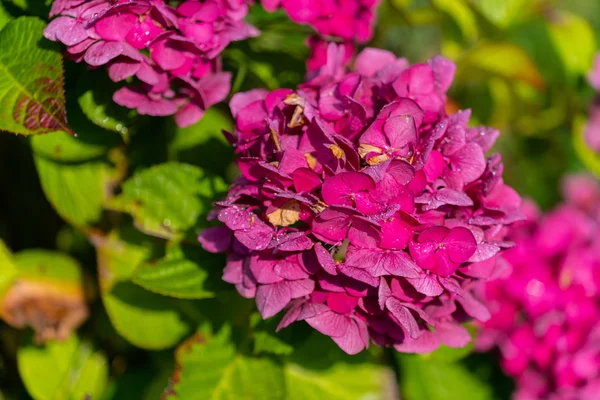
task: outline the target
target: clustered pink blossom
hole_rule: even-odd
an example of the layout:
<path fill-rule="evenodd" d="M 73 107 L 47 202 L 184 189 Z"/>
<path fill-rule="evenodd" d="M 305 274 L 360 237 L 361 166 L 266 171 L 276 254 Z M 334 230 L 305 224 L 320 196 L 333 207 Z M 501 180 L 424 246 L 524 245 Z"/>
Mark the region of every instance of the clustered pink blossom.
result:
<path fill-rule="evenodd" d="M 589 175 L 569 176 L 565 181 L 564 190 L 566 202 L 547 214 L 541 215 L 532 203 L 526 207 L 529 220 L 517 224 L 511 234 L 517 245 L 503 254 L 513 269 L 504 279 L 486 283 L 484 295 L 493 317 L 484 326 L 477 345 L 483 351 L 497 345 L 500 351 L 504 371 L 515 378 L 517 389 L 513 399 L 520 400 L 552 399 L 557 400 L 597 400 L 600 389 L 600 184 Z"/>
<path fill-rule="evenodd" d="M 596 152 L 600 154 L 600 95 L 596 95 L 596 97 L 589 108 L 589 113 L 587 125 L 586 124 L 584 135 L 586 141 L 589 147 Z M 588 80 L 591 86 L 598 92 L 600 92 L 600 52 L 595 58 L 593 67 L 588 76 Z"/>
<path fill-rule="evenodd" d="M 92 67 L 106 66 L 111 79 L 116 82 L 135 77 L 137 83 L 127 85 L 116 92 L 113 97 L 115 102 L 126 107 L 137 109 L 140 114 L 159 116 L 176 114 L 176 122 L 181 126 L 187 126 L 200 120 L 205 110 L 226 97 L 230 89 L 230 73 L 222 72 L 219 56 L 223 49 L 232 41 L 241 40 L 258 34 L 257 30 L 243 21 L 248 11 L 248 0 L 187 0 L 174 7 L 161 0 L 56 0 L 53 4 L 50 16 L 55 17 L 45 30 L 45 38 L 61 42 L 67 46 L 67 56 L 78 62 L 83 61 Z"/>
<path fill-rule="evenodd" d="M 369 48 L 357 55 L 352 72 L 344 68 L 345 49 L 330 44 L 326 63 L 311 79 L 294 90 L 281 89 L 270 92 L 260 89 L 234 95 L 229 106 L 236 120 L 235 131 L 226 134 L 235 147 L 241 174 L 211 216 L 224 224 L 202 232 L 199 239 L 206 251 L 227 252 L 228 260 L 222 279 L 235 285 L 242 297 L 254 298 L 263 319 L 285 311 L 279 330 L 300 319 L 335 341 L 346 353 L 356 354 L 373 342 L 405 352 L 431 352 L 441 344 L 459 348 L 470 342 L 470 335 L 461 323 L 471 318 L 484 321 L 490 317 L 487 309 L 473 293 L 483 279 L 493 277 L 504 268 L 498 252 L 511 244 L 504 240 L 508 224 L 521 219 L 519 195 L 501 180 L 503 166 L 499 154 L 485 157 L 499 133 L 486 127 L 468 128 L 469 110 L 447 115 L 445 111 L 446 95 L 456 68 L 451 61 L 438 56 L 427 63 L 412 65 L 386 51 Z"/>
<path fill-rule="evenodd" d="M 375 11 L 381 0 L 261 0 L 263 7 L 268 11 L 274 11 L 281 8 L 287 13 L 292 20 L 298 23 L 311 25 L 321 36 L 332 36 L 351 41 L 356 41 L 360 43 L 367 42 L 372 36 L 376 17 Z"/>

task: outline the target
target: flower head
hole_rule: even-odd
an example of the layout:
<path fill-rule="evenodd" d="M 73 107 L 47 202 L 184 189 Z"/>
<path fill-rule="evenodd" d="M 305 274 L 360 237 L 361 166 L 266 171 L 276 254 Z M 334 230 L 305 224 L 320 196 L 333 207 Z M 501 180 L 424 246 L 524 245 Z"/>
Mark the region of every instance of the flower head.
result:
<path fill-rule="evenodd" d="M 282 89 L 269 92 L 260 89 L 234 95 L 229 106 L 236 120 L 235 131 L 227 135 L 236 148 L 238 165 L 242 173 L 213 214 L 223 225 L 203 231 L 199 239 L 206 250 L 229 254 L 223 279 L 235 285 L 242 297 L 254 298 L 264 319 L 286 310 L 279 329 L 301 320 L 334 340 L 345 352 L 356 353 L 367 347 L 370 341 L 406 352 L 430 352 L 442 344 L 455 347 L 465 346 L 471 338 L 461 323 L 471 317 L 485 321 L 490 314 L 473 292 L 482 279 L 496 275 L 504 265 L 496 253 L 509 244 L 504 239 L 507 225 L 521 218 L 519 196 L 501 180 L 502 166 L 499 155 L 484 158 L 499 132 L 488 128 L 468 128 L 469 111 L 447 116 L 444 110 L 446 94 L 454 72 L 454 64 L 438 56 L 428 63 L 412 65 L 384 50 L 366 49 L 357 56 L 355 71 L 344 68 L 344 48 L 329 45 L 325 64 L 296 90 Z"/>
<path fill-rule="evenodd" d="M 61 42 L 67 46 L 67 55 L 78 62 L 82 61 L 93 67 L 106 66 L 112 81 L 121 81 L 134 76 L 138 83 L 118 90 L 114 96 L 114 101 L 123 106 L 137 109 L 140 114 L 159 116 L 175 114 L 177 123 L 181 126 L 193 124 L 201 118 L 205 109 L 225 98 L 229 92 L 230 74 L 221 72 L 219 54 L 230 42 L 257 35 L 259 31 L 242 21 L 248 10 L 247 1 L 211 0 L 207 1 L 187 0 L 174 7 L 167 4 L 162 0 L 64 0 L 54 2 L 51 13 L 55 17 L 43 32 L 48 39 Z"/>
<path fill-rule="evenodd" d="M 375 21 L 375 12 L 380 0 L 351 0 L 339 1 L 327 0 L 323 1 L 305 0 L 261 0 L 263 7 L 268 11 L 274 11 L 281 7 L 294 22 L 311 25 L 322 36 L 334 36 L 346 40 L 355 40 L 362 43 L 367 41 L 371 38 Z"/>
<path fill-rule="evenodd" d="M 516 246 L 504 254 L 513 271 L 503 279 L 487 283 L 484 295 L 488 302 L 493 317 L 484 324 L 482 333 L 478 339 L 478 346 L 483 350 L 497 345 L 502 357 L 502 366 L 506 373 L 515 377 L 517 385 L 516 399 L 590 399 L 596 397 L 600 386 L 600 324 L 597 319 L 600 312 L 600 185 L 590 175 L 568 176 L 563 186 L 566 202 L 544 216 L 530 203 L 525 210 L 529 217 L 513 234 Z"/>

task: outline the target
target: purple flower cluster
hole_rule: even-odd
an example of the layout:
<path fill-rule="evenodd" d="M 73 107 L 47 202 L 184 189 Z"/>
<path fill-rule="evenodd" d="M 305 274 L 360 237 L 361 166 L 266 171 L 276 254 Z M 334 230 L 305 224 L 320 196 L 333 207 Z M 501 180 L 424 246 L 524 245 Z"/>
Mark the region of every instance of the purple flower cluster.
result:
<path fill-rule="evenodd" d="M 589 147 L 596 152 L 600 154 L 600 95 L 597 95 L 590 107 L 589 111 L 588 122 L 584 133 L 585 139 Z M 596 55 L 593 68 L 588 75 L 588 80 L 591 86 L 598 92 L 600 92 L 600 53 Z"/>
<path fill-rule="evenodd" d="M 274 11 L 281 8 L 287 13 L 292 20 L 298 23 L 311 25 L 321 36 L 333 36 L 350 41 L 354 40 L 361 43 L 366 42 L 371 38 L 375 21 L 375 11 L 381 0 L 261 0 L 263 7 L 268 11 Z"/>
<path fill-rule="evenodd" d="M 566 178 L 564 188 L 566 202 L 547 214 L 541 216 L 534 205 L 527 204 L 528 221 L 520 222 L 511 235 L 517 245 L 503 254 L 513 269 L 505 278 L 487 283 L 484 294 L 492 315 L 478 338 L 478 347 L 483 350 L 496 346 L 500 349 L 503 371 L 516 378 L 517 390 L 513 399 L 520 400 L 551 399 L 572 400 L 597 400 L 600 390 L 600 184 L 590 176 L 581 175 Z"/>
<path fill-rule="evenodd" d="M 488 309 L 473 295 L 476 286 L 502 269 L 503 264 L 497 253 L 509 244 L 503 240 L 509 223 L 521 219 L 519 196 L 501 180 L 503 166 L 499 155 L 484 157 L 499 133 L 486 127 L 468 128 L 469 110 L 448 116 L 443 109 L 456 66 L 448 60 L 438 56 L 427 63 L 412 65 L 384 50 L 366 49 L 356 57 L 354 72 L 343 68 L 344 48 L 331 44 L 326 63 L 313 78 L 295 90 L 281 89 L 270 92 L 260 89 L 234 95 L 230 107 L 236 121 L 235 132 L 226 134 L 236 149 L 241 174 L 211 216 L 224 224 L 201 232 L 199 239 L 205 250 L 229 254 L 222 279 L 235 285 L 242 297 L 254 298 L 263 319 L 286 310 L 279 329 L 301 319 L 333 340 L 347 353 L 356 354 L 373 342 L 405 352 L 431 352 L 441 344 L 456 347 L 465 346 L 471 338 L 461 323 L 472 317 L 485 322 L 489 317 Z"/>
<path fill-rule="evenodd" d="M 258 34 L 257 30 L 243 21 L 248 11 L 248 0 L 187 0 L 174 7 L 168 5 L 162 0 L 56 0 L 53 4 L 50 16 L 55 17 L 44 31 L 47 39 L 61 42 L 67 46 L 67 56 L 78 62 L 83 61 L 92 67 L 106 66 L 111 79 L 116 82 L 135 77 L 138 84 L 125 86 L 117 91 L 113 98 L 116 103 L 131 108 L 137 109 L 140 114 L 162 116 L 175 114 L 178 125 L 187 126 L 200 120 L 205 110 L 226 97 L 230 89 L 230 74 L 221 71 L 219 55 L 231 41 L 241 40 Z"/>

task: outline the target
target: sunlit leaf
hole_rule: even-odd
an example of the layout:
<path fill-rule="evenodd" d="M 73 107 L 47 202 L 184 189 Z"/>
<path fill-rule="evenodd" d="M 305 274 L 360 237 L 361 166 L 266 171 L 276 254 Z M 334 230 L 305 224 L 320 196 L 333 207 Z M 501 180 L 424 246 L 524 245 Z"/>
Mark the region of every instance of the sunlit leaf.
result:
<path fill-rule="evenodd" d="M 214 293 L 206 287 L 210 272 L 218 272 L 220 281 L 224 259 L 220 256 L 205 252 L 202 248 L 189 246 L 170 252 L 165 258 L 155 261 L 144 263 L 137 268 L 132 281 L 150 291 L 167 296 L 190 299 L 200 299 L 213 297 Z"/>
<path fill-rule="evenodd" d="M 477 38 L 478 34 L 477 19 L 465 0 L 433 0 L 434 6 L 446 13 L 454 20 L 460 29 L 464 37 L 469 40 L 473 40 Z"/>
<path fill-rule="evenodd" d="M 283 372 L 281 365 L 267 357 L 250 357 L 237 353 L 235 345 L 231 341 L 228 329 L 223 328 L 216 336 L 210 336 L 200 331 L 179 346 L 176 352 L 176 369 L 170 385 L 165 391 L 163 397 L 167 400 L 199 400 L 203 399 L 220 400 L 281 400 L 285 399 L 285 392 Z"/>
<path fill-rule="evenodd" d="M 21 17 L 8 23 L 0 33 L 0 93 L 0 129 L 24 135 L 40 134 L 58 131 L 73 133 L 67 124 L 63 88 L 63 74 L 62 61 L 57 45 L 46 40 L 42 34 L 45 24 L 37 18 L 29 17 Z"/>
<path fill-rule="evenodd" d="M 17 276 L 17 268 L 13 262 L 11 253 L 2 240 L 0 240 L 0 299 L 2 298 L 4 293 Z"/>
<path fill-rule="evenodd" d="M 371 360 L 368 353 L 351 356 L 344 353 L 327 337 L 314 333 L 303 345 L 295 350 L 292 356 L 286 359 L 285 366 L 285 376 L 286 384 L 289 389 L 287 399 L 292 400 L 312 399 L 319 400 L 374 399 L 397 398 L 393 396 L 397 391 L 394 374 L 390 369 Z"/>
<path fill-rule="evenodd" d="M 560 56 L 567 71 L 571 75 L 579 75 L 587 73 L 591 67 L 594 55 L 597 50 L 595 35 L 589 23 L 584 19 L 574 14 L 563 12 L 558 12 L 553 14 L 553 18 L 547 25 L 550 37 L 555 45 L 557 51 Z"/>
<path fill-rule="evenodd" d="M 527 0 L 469 0 L 476 8 L 479 11 L 492 22 L 501 27 L 506 27 L 517 22 L 526 16 L 534 10 L 532 2 Z"/>
<path fill-rule="evenodd" d="M 133 216 L 137 227 L 147 233 L 163 237 L 169 237 L 179 232 L 183 232 L 194 226 L 201 214 L 208 211 L 215 194 L 225 189 L 225 185 L 221 178 L 210 176 L 195 166 L 172 162 L 146 169 L 135 175 L 124 183 L 122 187 L 122 193 L 111 201 L 110 205 L 113 209 L 129 213 Z"/>
<path fill-rule="evenodd" d="M 128 280 L 138 266 L 152 254 L 150 250 L 145 243 L 133 243 L 112 233 L 109 237 L 95 238 L 98 256 L 98 265 L 102 299 L 107 312 L 112 323 L 117 332 L 128 341 L 139 347 L 156 350 L 172 347 L 188 334 L 190 330 L 189 324 L 180 313 L 178 307 L 178 300 L 168 298 L 148 291 Z"/>
<path fill-rule="evenodd" d="M 43 346 L 37 346 L 30 341 L 19 347 L 17 354 L 19 373 L 30 395 L 36 400 L 79 400 L 87 398 L 94 399 L 100 398 L 107 382 L 108 376 L 108 364 L 104 355 L 96 351 L 87 343 L 81 341 L 74 335 L 64 342 L 52 341 Z"/>
<path fill-rule="evenodd" d="M 421 355 L 405 354 L 398 353 L 397 358 L 399 362 L 401 373 L 400 385 L 403 399 L 410 400 L 488 400 L 492 398 L 492 390 L 488 383 L 481 380 L 468 370 L 463 364 L 455 363 L 437 362 Z"/>
<path fill-rule="evenodd" d="M 496 76 L 511 80 L 515 79 L 522 81 L 535 88 L 540 89 L 544 87 L 544 82 L 540 73 L 537 67 L 527 54 L 520 47 L 508 42 L 503 42 L 493 43 L 489 42 L 478 45 L 464 55 L 458 62 L 457 81 L 461 82 L 472 81 L 474 77 L 473 74 L 479 74 L 479 79 L 489 79 L 489 75 Z"/>
<path fill-rule="evenodd" d="M 96 222 L 100 218 L 108 183 L 111 179 L 113 173 L 109 165 L 103 161 L 92 161 L 79 164 L 66 164 L 52 161 L 40 156 L 36 156 L 35 161 L 41 185 L 47 198 L 61 217 L 74 225 L 83 226 Z"/>

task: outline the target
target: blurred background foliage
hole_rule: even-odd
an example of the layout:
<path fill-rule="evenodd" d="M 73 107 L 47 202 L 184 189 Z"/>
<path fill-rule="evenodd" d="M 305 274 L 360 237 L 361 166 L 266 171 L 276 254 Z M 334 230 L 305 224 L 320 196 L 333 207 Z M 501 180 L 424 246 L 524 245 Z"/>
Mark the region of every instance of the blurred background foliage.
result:
<path fill-rule="evenodd" d="M 181 399 L 203 399 L 197 389 L 215 384 L 197 371 L 229 369 L 231 391 L 209 394 L 219 399 L 256 398 L 293 398 L 395 398 L 398 388 L 407 400 L 504 399 L 511 395 L 511 383 L 494 364 L 493 356 L 443 349 L 430 356 L 405 356 L 378 349 L 354 358 L 342 355 L 333 344 L 299 325 L 273 336 L 274 322 L 258 320 L 253 304 L 232 293 L 209 299 L 219 287 L 220 257 L 211 258 L 192 244 L 214 197 L 224 190 L 236 173 L 230 164 L 232 152 L 220 132 L 233 124 L 225 103 L 209 110 L 200 123 L 185 129 L 177 128 L 171 119 L 138 116 L 112 103 L 113 84 L 102 70 L 89 71 L 82 65 L 64 62 L 67 117 L 77 139 L 61 132 L 29 138 L 0 134 L 0 237 L 13 254 L 0 256 L 19 261 L 26 249 L 39 248 L 70 254 L 91 282 L 86 290 L 92 317 L 68 341 L 40 348 L 20 332 L 0 322 L 0 399 L 147 399 L 170 398 L 169 381 L 183 379 L 178 391 Z M 388 49 L 416 64 L 440 53 L 456 62 L 457 74 L 450 96 L 453 109 L 472 108 L 473 121 L 500 129 L 502 133 L 495 149 L 503 154 L 506 181 L 547 209 L 558 201 L 559 178 L 566 172 L 588 168 L 600 175 L 600 158 L 586 149 L 581 136 L 588 105 L 594 95 L 585 78 L 600 43 L 600 2 L 585 0 L 383 0 L 374 38 L 367 46 Z M 310 29 L 290 22 L 284 12 L 269 14 L 254 6 L 248 20 L 263 32 L 259 37 L 230 45 L 223 55 L 225 69 L 233 72 L 233 93 L 259 87 L 294 87 L 304 79 Z M 51 0 L 1 0 L 0 27 L 19 16 L 32 15 L 45 20 Z M 172 282 L 193 282 L 189 286 L 157 282 L 149 265 L 171 273 L 178 266 Z M 280 383 L 242 374 L 241 370 L 281 374 Z M 173 346 L 188 338 L 173 357 Z M 153 200 L 140 207 L 139 197 Z M 194 185 L 178 184 L 180 178 Z M 255 380 L 265 388 L 248 384 Z"/>

